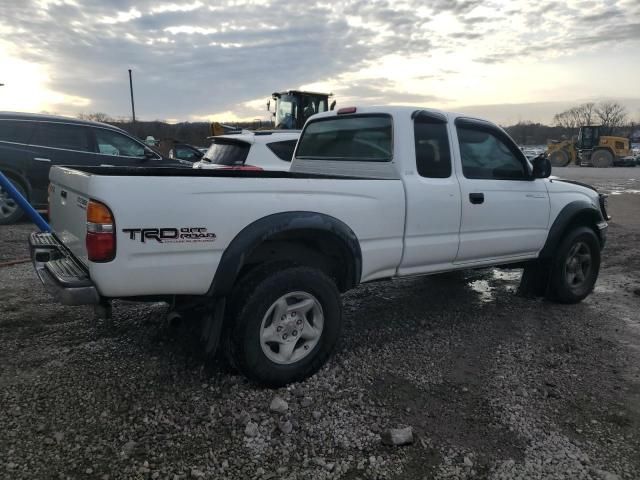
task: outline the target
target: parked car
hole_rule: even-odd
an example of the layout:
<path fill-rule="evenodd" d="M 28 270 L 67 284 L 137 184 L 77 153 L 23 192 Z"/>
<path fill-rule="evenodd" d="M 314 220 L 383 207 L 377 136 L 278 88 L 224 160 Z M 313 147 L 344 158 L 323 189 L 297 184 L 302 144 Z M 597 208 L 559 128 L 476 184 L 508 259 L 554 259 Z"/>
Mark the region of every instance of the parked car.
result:
<path fill-rule="evenodd" d="M 108 165 L 119 166 L 136 166 L 191 167 L 192 163 L 166 159 L 139 140 L 131 136 L 122 129 L 107 124 L 64 117 L 35 114 L 0 112 L 0 169 L 14 184 L 36 209 L 45 209 L 47 205 L 47 194 L 50 168 L 55 165 L 102 166 Z M 16 203 L 10 199 L 5 191 L 0 188 L 0 224 L 14 223 L 22 217 L 23 213 Z"/>
<path fill-rule="evenodd" d="M 508 265 L 525 266 L 523 277 L 533 293 L 564 303 L 577 303 L 591 293 L 596 281 L 608 226 L 604 196 L 588 185 L 551 178 L 551 163 L 542 155 L 530 163 L 505 131 L 488 121 L 417 107 L 353 107 L 314 115 L 306 123 L 294 154 L 291 171 L 185 170 L 130 169 L 91 167 L 69 168 L 57 167 L 51 171 L 51 234 L 32 234 L 30 244 L 35 269 L 42 282 L 62 303 L 107 305 L 113 298 L 164 299 L 180 312 L 202 318 L 202 337 L 210 354 L 220 342 L 239 370 L 258 383 L 279 386 L 306 378 L 323 366 L 339 336 L 342 321 L 341 294 L 364 282 L 465 269 Z"/>
<path fill-rule="evenodd" d="M 279 170 L 284 171 L 289 170 L 296 143 L 300 135 L 300 131 L 290 131 L 267 130 L 263 131 L 245 131 L 241 133 L 224 135 L 212 137 L 212 143 L 207 152 L 200 161 L 193 164 L 194 168 L 214 169 L 219 168 L 228 169 Z"/>
<path fill-rule="evenodd" d="M 199 161 L 204 155 L 201 149 L 185 143 L 176 142 L 170 149 L 168 154 L 169 158 L 182 160 L 191 162 L 192 163 Z"/>

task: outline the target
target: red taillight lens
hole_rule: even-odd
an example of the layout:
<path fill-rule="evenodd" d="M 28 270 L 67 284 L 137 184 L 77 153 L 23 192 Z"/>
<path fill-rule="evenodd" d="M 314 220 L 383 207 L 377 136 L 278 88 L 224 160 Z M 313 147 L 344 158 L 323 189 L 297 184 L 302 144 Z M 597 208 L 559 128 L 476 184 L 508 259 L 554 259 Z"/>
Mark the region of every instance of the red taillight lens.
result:
<path fill-rule="evenodd" d="M 115 256 L 115 235 L 112 233 L 101 233 L 87 232 L 86 239 L 86 245 L 89 260 L 95 262 L 107 262 L 112 260 Z"/>
<path fill-rule="evenodd" d="M 115 221 L 109 208 L 100 202 L 94 200 L 90 200 L 87 206 L 87 225 L 86 244 L 88 260 L 95 262 L 107 262 L 115 259 L 116 247 Z"/>
<path fill-rule="evenodd" d="M 352 114 L 356 113 L 357 109 L 356 107 L 342 107 L 344 108 L 340 108 L 337 112 L 338 115 L 348 114 Z"/>

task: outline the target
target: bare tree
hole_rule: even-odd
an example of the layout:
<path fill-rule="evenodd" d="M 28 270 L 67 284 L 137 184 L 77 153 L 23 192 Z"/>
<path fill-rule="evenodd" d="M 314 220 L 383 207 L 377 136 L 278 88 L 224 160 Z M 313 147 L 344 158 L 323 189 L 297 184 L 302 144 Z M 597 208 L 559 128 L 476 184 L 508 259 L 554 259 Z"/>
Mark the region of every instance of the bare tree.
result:
<path fill-rule="evenodd" d="M 625 107 L 617 102 L 608 101 L 606 102 L 601 102 L 596 108 L 595 112 L 602 126 L 602 133 L 606 135 L 610 135 L 618 128 L 622 127 L 626 120 L 627 116 L 627 112 Z"/>
<path fill-rule="evenodd" d="M 588 102 L 571 108 L 554 116 L 554 124 L 561 127 L 571 129 L 576 129 L 584 125 L 591 125 L 595 119 L 596 104 L 592 102 Z"/>
<path fill-rule="evenodd" d="M 95 112 L 93 113 L 79 113 L 78 118 L 85 120 L 100 122 L 112 122 L 115 120 L 107 114 L 102 112 Z"/>

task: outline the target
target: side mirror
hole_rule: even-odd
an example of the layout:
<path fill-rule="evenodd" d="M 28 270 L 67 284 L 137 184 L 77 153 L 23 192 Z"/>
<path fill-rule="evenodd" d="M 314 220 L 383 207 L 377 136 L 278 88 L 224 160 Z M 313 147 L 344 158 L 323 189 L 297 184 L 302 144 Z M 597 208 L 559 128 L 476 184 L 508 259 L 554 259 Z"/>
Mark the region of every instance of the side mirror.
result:
<path fill-rule="evenodd" d="M 545 154 L 541 154 L 532 160 L 533 170 L 532 174 L 533 178 L 548 178 L 551 174 L 552 167 L 549 160 Z"/>
<path fill-rule="evenodd" d="M 149 149 L 145 149 L 144 152 L 143 157 L 141 158 L 141 162 L 142 161 L 152 160 L 156 158 L 156 154 L 151 150 Z"/>

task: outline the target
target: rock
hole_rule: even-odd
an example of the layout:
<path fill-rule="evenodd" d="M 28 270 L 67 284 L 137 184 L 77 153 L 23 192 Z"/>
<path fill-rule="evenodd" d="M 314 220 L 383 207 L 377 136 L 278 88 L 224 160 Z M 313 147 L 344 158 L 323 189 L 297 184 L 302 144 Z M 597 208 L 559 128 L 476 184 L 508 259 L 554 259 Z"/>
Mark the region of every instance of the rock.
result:
<path fill-rule="evenodd" d="M 135 441 L 131 440 L 123 444 L 122 451 L 125 456 L 130 456 L 133 452 L 137 444 Z"/>
<path fill-rule="evenodd" d="M 16 463 L 10 462 L 6 464 L 6 468 L 9 470 L 14 470 L 18 465 Z"/>
<path fill-rule="evenodd" d="M 291 433 L 293 429 L 293 426 L 291 422 L 287 420 L 288 421 L 282 422 L 280 422 L 278 426 L 281 431 L 285 434 L 287 434 L 287 435 Z"/>
<path fill-rule="evenodd" d="M 64 436 L 65 435 L 61 432 L 55 432 L 53 435 L 54 438 L 57 443 L 59 443 L 63 440 Z"/>
<path fill-rule="evenodd" d="M 226 459 L 222 461 L 221 465 L 223 469 L 227 469 L 229 467 L 229 463 Z"/>
<path fill-rule="evenodd" d="M 201 471 L 196 469 L 191 469 L 191 470 L 190 474 L 191 478 L 203 478 L 205 474 Z"/>
<path fill-rule="evenodd" d="M 256 474 L 257 476 L 261 476 L 264 475 L 265 471 L 262 467 L 258 467 L 257 471 L 256 469 Z"/>
<path fill-rule="evenodd" d="M 259 433 L 258 424 L 254 422 L 248 422 L 245 428 L 244 432 L 246 436 L 252 437 L 256 437 Z"/>
<path fill-rule="evenodd" d="M 602 470 L 597 469 L 593 469 L 592 471 L 596 476 L 602 480 L 621 480 L 620 476 L 616 474 Z"/>
<path fill-rule="evenodd" d="M 238 421 L 240 425 L 245 426 L 251 421 L 251 417 L 249 413 L 244 410 L 242 410 L 239 415 L 238 417 Z"/>
<path fill-rule="evenodd" d="M 312 413 L 312 417 L 316 420 L 319 420 L 321 417 L 321 412 L 317 411 L 313 411 Z"/>
<path fill-rule="evenodd" d="M 463 461 L 465 466 L 469 468 L 471 468 L 473 467 L 473 463 L 471 459 L 467 456 L 465 456 Z"/>
<path fill-rule="evenodd" d="M 301 402 L 301 406 L 307 408 L 305 407 L 309 407 L 313 403 L 313 399 L 310 397 L 307 396 L 303 398 Z"/>
<path fill-rule="evenodd" d="M 288 403 L 280 397 L 279 396 L 275 396 L 271 402 L 270 407 L 270 411 L 277 413 L 283 414 L 284 413 L 288 410 Z"/>
<path fill-rule="evenodd" d="M 89 469 L 88 467 L 85 471 L 86 474 L 91 475 L 93 473 L 93 469 L 89 467 Z"/>
<path fill-rule="evenodd" d="M 381 435 L 381 439 L 383 444 L 388 445 L 393 445 L 398 446 L 411 444 L 414 441 L 412 427 L 405 427 L 407 428 L 393 429 L 388 429 L 384 431 Z"/>

